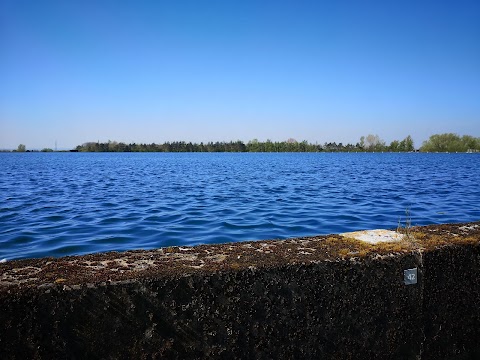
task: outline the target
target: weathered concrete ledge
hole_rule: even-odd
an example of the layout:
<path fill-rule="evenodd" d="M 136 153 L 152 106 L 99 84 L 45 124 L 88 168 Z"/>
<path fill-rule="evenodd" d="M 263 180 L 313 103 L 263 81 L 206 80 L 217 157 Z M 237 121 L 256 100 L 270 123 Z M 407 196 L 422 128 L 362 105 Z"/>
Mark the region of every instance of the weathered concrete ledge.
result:
<path fill-rule="evenodd" d="M 408 240 L 382 241 L 374 244 L 339 235 L 190 247 L 172 247 L 149 251 L 115 252 L 74 257 L 19 260 L 0 264 L 0 359 L 96 358 L 117 359 L 171 358 L 176 359 L 217 358 L 378 359 L 480 359 L 480 222 L 465 224 L 436 225 L 412 228 Z M 404 270 L 417 268 L 416 284 L 406 285 Z"/>

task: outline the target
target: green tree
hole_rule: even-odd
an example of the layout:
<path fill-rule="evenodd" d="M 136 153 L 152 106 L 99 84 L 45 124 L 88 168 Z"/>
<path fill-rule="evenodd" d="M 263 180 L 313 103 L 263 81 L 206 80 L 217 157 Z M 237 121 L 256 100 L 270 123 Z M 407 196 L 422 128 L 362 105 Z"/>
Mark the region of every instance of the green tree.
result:
<path fill-rule="evenodd" d="M 411 136 L 409 135 L 403 140 L 405 143 L 405 151 L 413 151 L 415 150 L 414 146 L 414 142 Z"/>
<path fill-rule="evenodd" d="M 399 143 L 398 147 L 398 151 L 407 152 L 415 151 L 414 150 L 414 144 L 413 140 L 409 134 L 408 136 Z"/>
<path fill-rule="evenodd" d="M 393 152 L 398 152 L 399 150 L 399 145 L 400 145 L 398 140 L 395 140 L 390 143 L 389 150 Z"/>
<path fill-rule="evenodd" d="M 463 135 L 461 139 L 467 151 L 480 151 L 480 138 L 476 138 L 472 136 L 467 135 Z"/>
<path fill-rule="evenodd" d="M 363 148 L 361 149 L 365 148 L 365 137 L 363 136 L 360 137 L 360 142 L 357 144 L 359 144 L 359 148 Z"/>
<path fill-rule="evenodd" d="M 17 148 L 17 152 L 25 152 L 26 150 L 26 146 L 23 144 L 19 144 Z"/>
<path fill-rule="evenodd" d="M 260 146 L 259 141 L 255 138 L 247 143 L 247 148 L 249 152 L 259 152 L 260 150 Z"/>
<path fill-rule="evenodd" d="M 443 134 L 436 134 L 431 136 L 428 140 L 424 142 L 421 148 L 421 151 L 428 152 L 455 152 L 459 151 L 462 152 L 468 150 L 462 140 L 457 134 L 451 133 L 445 133 Z"/>

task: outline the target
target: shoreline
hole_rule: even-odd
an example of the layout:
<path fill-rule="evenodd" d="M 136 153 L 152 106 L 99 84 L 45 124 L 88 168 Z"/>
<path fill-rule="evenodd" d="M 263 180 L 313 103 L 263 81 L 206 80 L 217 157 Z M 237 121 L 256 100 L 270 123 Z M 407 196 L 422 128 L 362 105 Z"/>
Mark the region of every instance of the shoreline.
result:
<path fill-rule="evenodd" d="M 480 301 L 480 222 L 412 227 L 415 240 L 396 239 L 373 243 L 354 239 L 352 234 L 208 245 L 168 247 L 154 250 L 101 253 L 69 257 L 14 260 L 0 264 L 0 347 L 4 358 L 92 357 L 135 358 L 237 358 L 306 357 L 371 359 L 376 358 L 407 358 L 438 359 L 460 354 L 466 357 L 480 355 L 480 310 L 477 305 Z M 414 269 L 415 283 L 407 284 L 405 272 Z"/>

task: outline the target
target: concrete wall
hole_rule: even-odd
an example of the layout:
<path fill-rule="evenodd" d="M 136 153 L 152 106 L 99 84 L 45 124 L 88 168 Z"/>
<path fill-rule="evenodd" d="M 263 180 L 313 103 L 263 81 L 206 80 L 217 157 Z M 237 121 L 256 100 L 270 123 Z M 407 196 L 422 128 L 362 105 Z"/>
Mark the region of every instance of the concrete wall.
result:
<path fill-rule="evenodd" d="M 424 359 L 480 359 L 480 247 L 476 246 L 450 246 L 437 249 L 425 253 L 423 259 L 425 275 L 423 283 L 424 290 L 423 311 L 425 340 L 424 345 Z"/>
<path fill-rule="evenodd" d="M 480 223 L 441 226 L 433 226 L 415 229 L 422 246 L 409 244 L 376 246 L 334 236 L 180 248 L 170 248 L 151 251 L 100 254 L 56 259 L 36 259 L 0 263 L 0 359 L 48 359 L 52 358 L 95 359 L 167 358 L 178 359 L 217 358 L 273 359 L 277 358 L 320 359 L 480 359 Z M 403 270 L 414 267 L 419 271 L 418 284 L 404 285 Z M 438 231 L 443 234 L 438 242 Z"/>

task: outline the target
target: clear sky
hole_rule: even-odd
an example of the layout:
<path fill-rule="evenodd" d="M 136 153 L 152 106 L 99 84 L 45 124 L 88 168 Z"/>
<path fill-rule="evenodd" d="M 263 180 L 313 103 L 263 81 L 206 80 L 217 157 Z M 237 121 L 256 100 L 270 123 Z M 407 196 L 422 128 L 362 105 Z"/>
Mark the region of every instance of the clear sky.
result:
<path fill-rule="evenodd" d="M 361 135 L 377 134 L 388 143 L 411 134 L 418 146 L 432 134 L 447 132 L 480 136 L 480 1 L 431 1 L 413 0 L 351 1 L 173 0 L 57 0 L 0 0 L 0 148 L 16 148 L 19 143 L 27 144 L 27 149 L 50 147 L 70 148 L 88 141 L 160 142 L 178 140 L 192 141 L 275 140 L 295 139 L 321 143 L 328 141 L 357 143 Z"/>

